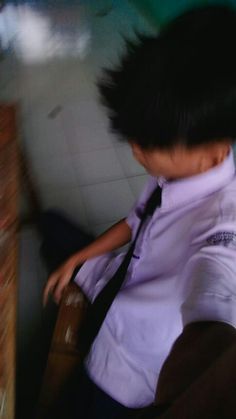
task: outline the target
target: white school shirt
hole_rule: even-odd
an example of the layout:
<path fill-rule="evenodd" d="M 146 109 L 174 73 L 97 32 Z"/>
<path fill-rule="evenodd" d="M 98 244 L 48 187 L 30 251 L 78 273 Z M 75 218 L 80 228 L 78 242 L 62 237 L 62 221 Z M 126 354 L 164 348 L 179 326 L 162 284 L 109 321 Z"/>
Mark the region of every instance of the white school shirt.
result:
<path fill-rule="evenodd" d="M 162 204 L 145 223 L 137 243 L 124 284 L 115 299 L 96 338 L 86 361 L 86 368 L 91 379 L 103 390 L 113 398 L 125 406 L 133 408 L 145 406 L 153 402 L 159 373 L 174 343 L 186 324 L 197 321 L 220 321 L 236 326 L 236 179 L 232 150 L 223 163 L 202 174 L 170 182 L 151 177 L 139 199 L 126 220 L 134 236 L 140 221 L 140 215 L 148 198 L 158 183 L 162 186 Z M 124 253 L 117 255 L 109 253 L 89 260 L 83 265 L 75 280 L 88 297 L 92 301 L 116 270 L 124 257 Z"/>

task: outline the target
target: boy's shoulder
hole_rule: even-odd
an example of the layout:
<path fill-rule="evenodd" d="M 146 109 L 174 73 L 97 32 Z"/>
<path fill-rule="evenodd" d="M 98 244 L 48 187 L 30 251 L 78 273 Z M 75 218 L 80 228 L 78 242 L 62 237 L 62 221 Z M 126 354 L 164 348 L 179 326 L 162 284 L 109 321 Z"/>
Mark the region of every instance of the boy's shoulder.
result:
<path fill-rule="evenodd" d="M 194 237 L 193 243 L 203 246 L 215 244 L 226 244 L 224 242 L 232 239 L 235 243 L 236 235 L 236 175 L 227 185 L 226 185 L 204 199 L 198 208 L 198 210 L 195 214 L 194 222 L 192 228 L 192 237 Z"/>
<path fill-rule="evenodd" d="M 220 190 L 216 192 L 216 200 L 218 201 L 219 207 L 219 218 L 226 219 L 231 219 L 236 221 L 236 174 L 231 181 L 221 189 Z"/>

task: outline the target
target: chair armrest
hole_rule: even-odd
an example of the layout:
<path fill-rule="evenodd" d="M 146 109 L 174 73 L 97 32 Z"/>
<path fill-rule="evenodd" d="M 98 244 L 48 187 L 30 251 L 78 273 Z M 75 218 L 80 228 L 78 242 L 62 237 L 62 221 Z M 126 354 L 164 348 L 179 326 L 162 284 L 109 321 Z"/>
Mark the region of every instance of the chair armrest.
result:
<path fill-rule="evenodd" d="M 56 324 L 53 335 L 51 347 L 51 351 L 62 352 L 77 352 L 77 343 L 78 331 L 83 320 L 86 311 L 87 305 L 87 300 L 85 296 L 79 287 L 74 283 L 70 283 L 67 287 L 63 295 L 60 305 Z"/>

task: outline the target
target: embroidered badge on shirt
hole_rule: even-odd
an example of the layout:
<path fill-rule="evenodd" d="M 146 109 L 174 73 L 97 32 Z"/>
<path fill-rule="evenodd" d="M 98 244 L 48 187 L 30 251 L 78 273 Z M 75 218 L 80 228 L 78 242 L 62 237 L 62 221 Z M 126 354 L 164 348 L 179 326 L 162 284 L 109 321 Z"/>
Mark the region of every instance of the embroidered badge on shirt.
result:
<path fill-rule="evenodd" d="M 213 245 L 220 245 L 227 246 L 231 243 L 233 242 L 236 243 L 236 233 L 234 232 L 219 232 L 214 234 L 207 239 L 208 244 Z"/>

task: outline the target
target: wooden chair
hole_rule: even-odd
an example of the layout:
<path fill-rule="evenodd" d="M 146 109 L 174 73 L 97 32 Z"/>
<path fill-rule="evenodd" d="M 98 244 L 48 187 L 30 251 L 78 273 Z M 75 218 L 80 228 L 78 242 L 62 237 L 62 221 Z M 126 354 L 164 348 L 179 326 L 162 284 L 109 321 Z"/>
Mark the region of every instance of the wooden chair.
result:
<path fill-rule="evenodd" d="M 37 419 L 53 418 L 55 407 L 60 399 L 62 393 L 73 372 L 79 365 L 81 358 L 77 348 L 77 341 L 78 331 L 85 314 L 87 303 L 86 298 L 75 283 L 70 283 L 65 291 L 60 305 L 56 324 L 53 335 L 45 372 L 42 384 L 36 416 Z"/>

